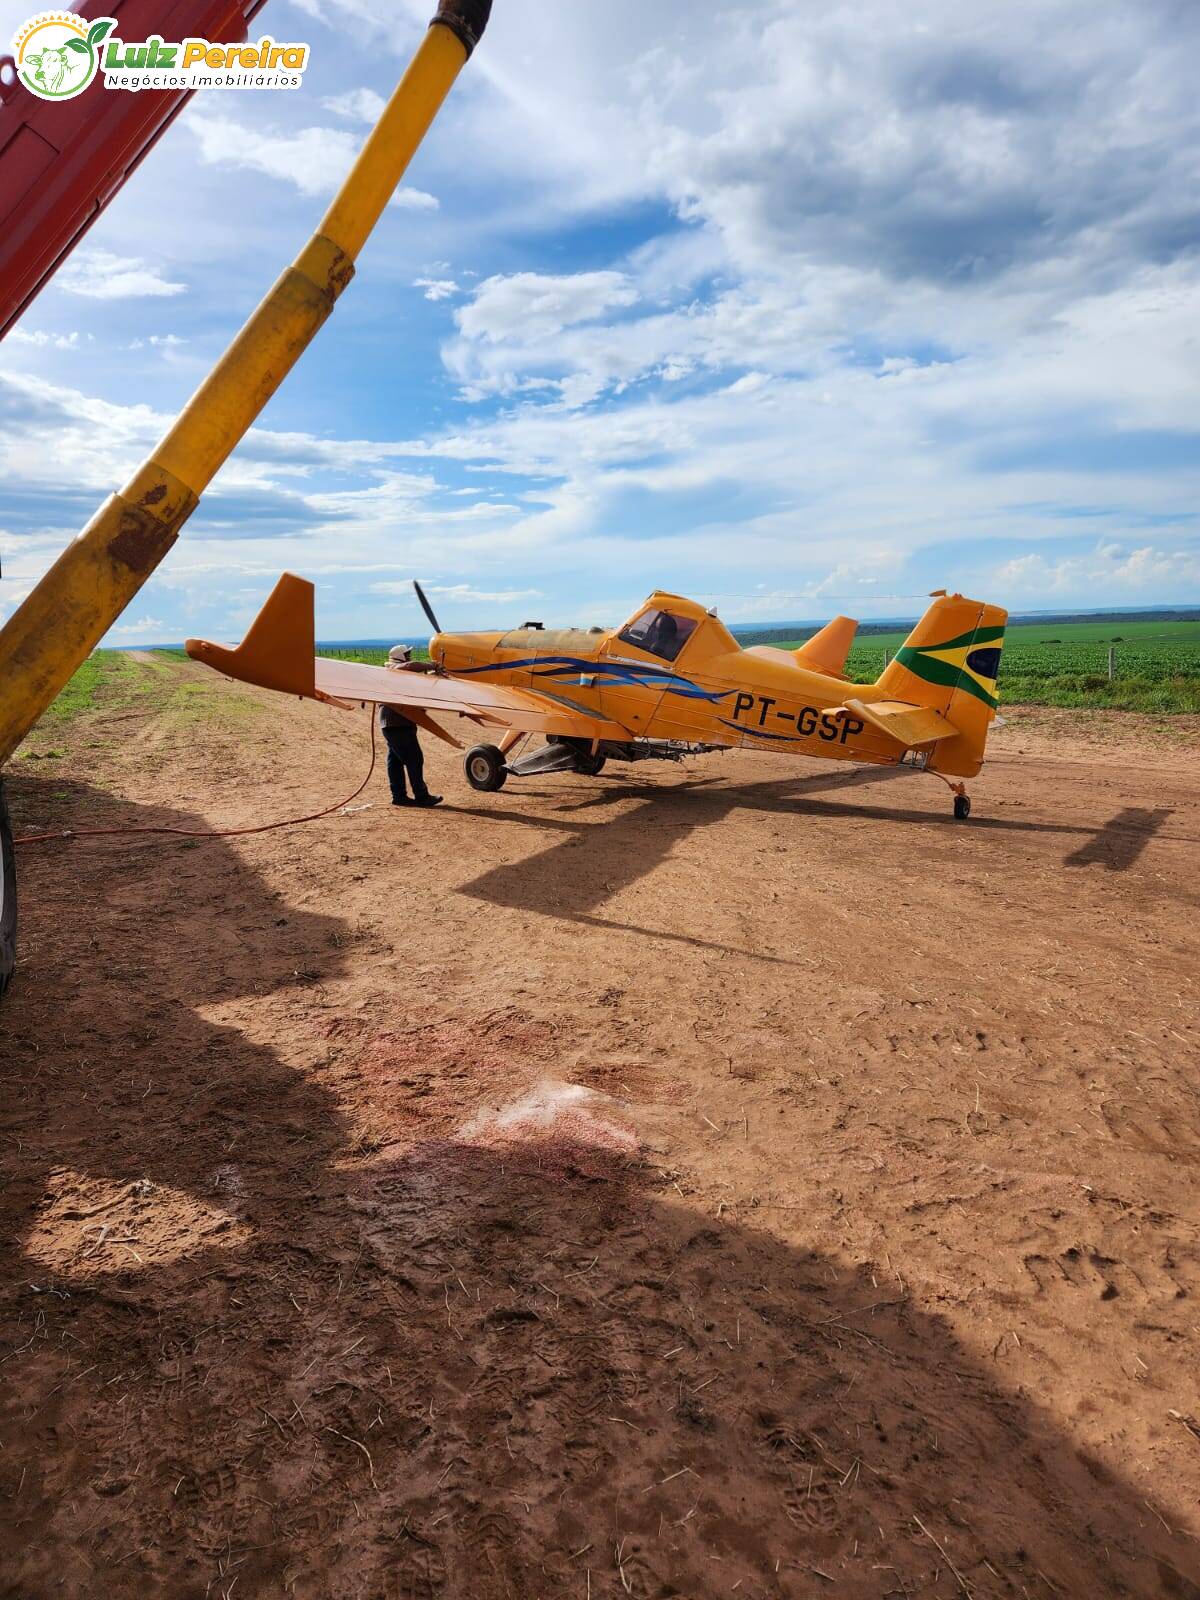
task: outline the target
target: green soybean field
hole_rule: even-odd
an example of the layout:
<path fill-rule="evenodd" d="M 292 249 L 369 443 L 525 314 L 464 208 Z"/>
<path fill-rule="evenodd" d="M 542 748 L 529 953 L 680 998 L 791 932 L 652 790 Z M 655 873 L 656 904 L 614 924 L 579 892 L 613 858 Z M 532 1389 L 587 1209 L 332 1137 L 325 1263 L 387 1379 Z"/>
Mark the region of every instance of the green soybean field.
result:
<path fill-rule="evenodd" d="M 999 682 L 1001 702 L 1107 708 L 1156 712 L 1200 712 L 1200 620 L 1164 621 L 1125 619 L 1099 621 L 1020 623 L 1006 629 Z M 846 668 L 856 682 L 872 682 L 883 670 L 885 652 L 889 659 L 905 640 L 906 631 L 870 634 L 855 641 Z M 787 648 L 803 641 L 772 638 L 771 642 Z M 1109 677 L 1109 649 L 1113 652 L 1113 677 Z"/>

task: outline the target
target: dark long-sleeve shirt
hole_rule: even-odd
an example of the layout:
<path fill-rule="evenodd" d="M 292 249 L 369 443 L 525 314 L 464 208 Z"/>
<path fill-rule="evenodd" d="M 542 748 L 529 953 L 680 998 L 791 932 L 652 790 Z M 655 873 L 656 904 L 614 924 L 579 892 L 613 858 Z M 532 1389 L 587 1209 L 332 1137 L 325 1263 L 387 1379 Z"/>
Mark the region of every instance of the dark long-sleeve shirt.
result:
<path fill-rule="evenodd" d="M 380 705 L 379 718 L 380 726 L 385 730 L 390 727 L 415 727 L 416 725 L 398 706 L 387 704 Z M 432 662 L 421 662 L 408 662 L 404 666 L 393 669 L 399 672 L 427 673 L 433 670 Z"/>

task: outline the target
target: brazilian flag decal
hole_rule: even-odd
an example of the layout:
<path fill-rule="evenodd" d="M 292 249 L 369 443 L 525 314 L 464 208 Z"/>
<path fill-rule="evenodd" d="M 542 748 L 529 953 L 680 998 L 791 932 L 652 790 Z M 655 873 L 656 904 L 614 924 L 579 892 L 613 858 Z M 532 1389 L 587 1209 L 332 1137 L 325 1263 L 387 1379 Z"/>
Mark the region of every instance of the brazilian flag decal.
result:
<path fill-rule="evenodd" d="M 962 690 L 973 695 L 993 710 L 999 704 L 996 686 L 1004 631 L 1003 625 L 979 628 L 938 645 L 904 646 L 897 651 L 895 661 L 928 683 Z"/>

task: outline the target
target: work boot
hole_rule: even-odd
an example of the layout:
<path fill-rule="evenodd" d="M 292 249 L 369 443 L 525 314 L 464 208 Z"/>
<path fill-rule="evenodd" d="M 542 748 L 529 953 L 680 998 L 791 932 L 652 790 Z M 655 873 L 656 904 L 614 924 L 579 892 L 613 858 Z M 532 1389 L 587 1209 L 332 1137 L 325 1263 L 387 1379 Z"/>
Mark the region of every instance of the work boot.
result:
<path fill-rule="evenodd" d="M 439 805 L 444 797 L 427 793 L 420 797 L 416 798 L 413 802 L 416 806 L 424 808 L 431 808 Z"/>
<path fill-rule="evenodd" d="M 392 806 L 406 807 L 415 803 L 408 795 L 401 796 L 393 796 L 391 802 Z"/>

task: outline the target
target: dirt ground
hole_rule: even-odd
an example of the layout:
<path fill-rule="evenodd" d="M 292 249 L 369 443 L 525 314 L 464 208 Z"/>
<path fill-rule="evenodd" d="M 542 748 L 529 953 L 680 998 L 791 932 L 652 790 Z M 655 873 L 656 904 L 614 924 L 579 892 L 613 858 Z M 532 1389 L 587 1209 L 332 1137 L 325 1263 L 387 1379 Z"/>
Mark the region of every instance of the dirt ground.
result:
<path fill-rule="evenodd" d="M 951 822 L 947 792 L 930 778 L 752 755 L 531 780 L 477 796 L 444 746 L 429 751 L 440 811 L 391 810 L 381 769 L 351 812 L 294 830 L 209 842 L 135 835 L 22 848 L 23 964 L 0 1018 L 3 1272 L 0 1276 L 0 1595 L 426 1600 L 635 1597 L 1200 1596 L 1200 1397 L 1197 1393 L 1200 721 L 1016 709 L 995 739 L 969 824 Z M 349 793 L 366 768 L 367 720 L 222 685 L 189 665 L 141 662 L 146 687 L 37 734 L 8 777 L 17 831 L 129 823 L 221 828 L 296 814 Z"/>

